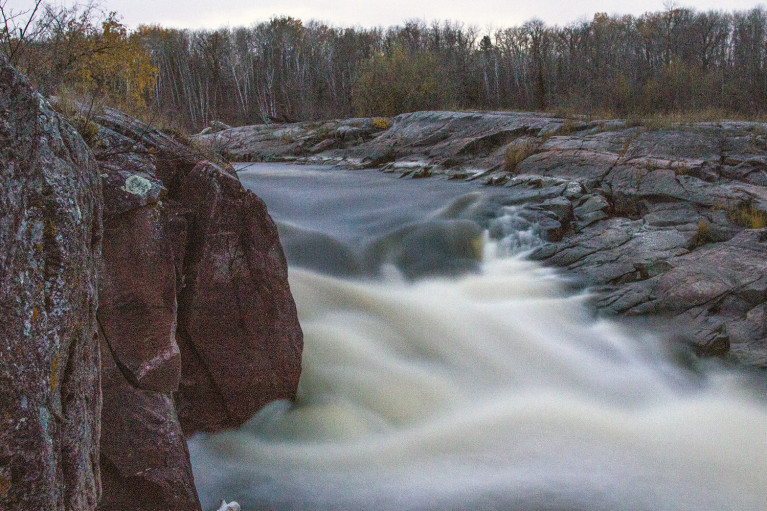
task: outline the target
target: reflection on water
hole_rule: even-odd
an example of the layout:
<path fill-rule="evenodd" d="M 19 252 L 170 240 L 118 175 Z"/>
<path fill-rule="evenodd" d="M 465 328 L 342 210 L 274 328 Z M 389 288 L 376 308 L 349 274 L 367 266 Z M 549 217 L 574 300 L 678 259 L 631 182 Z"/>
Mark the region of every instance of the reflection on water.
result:
<path fill-rule="evenodd" d="M 586 297 L 567 294 L 553 272 L 508 254 L 535 244 L 534 227 L 517 222 L 514 209 L 500 194 L 437 181 L 403 181 L 373 173 L 351 173 L 290 166 L 259 166 L 242 180 L 264 198 L 280 225 L 291 263 L 290 280 L 305 335 L 304 367 L 297 403 L 274 402 L 239 431 L 194 437 L 189 444 L 203 507 L 214 509 L 221 498 L 238 500 L 244 509 L 611 509 L 640 510 L 763 509 L 767 498 L 767 408 L 745 391 L 736 377 L 720 371 L 698 376 L 672 364 L 652 335 L 627 330 L 614 323 L 593 318 L 584 303 Z M 502 234 L 495 239 L 482 238 L 483 229 Z"/>

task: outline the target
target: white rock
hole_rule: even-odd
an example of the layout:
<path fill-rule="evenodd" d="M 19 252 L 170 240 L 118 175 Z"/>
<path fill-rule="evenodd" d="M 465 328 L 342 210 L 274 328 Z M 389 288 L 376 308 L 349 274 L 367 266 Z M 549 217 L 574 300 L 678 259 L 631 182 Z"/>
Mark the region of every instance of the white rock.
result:
<path fill-rule="evenodd" d="M 231 502 L 227 504 L 225 500 L 222 500 L 220 508 L 216 511 L 241 511 L 241 509 L 240 505 L 236 502 Z"/>

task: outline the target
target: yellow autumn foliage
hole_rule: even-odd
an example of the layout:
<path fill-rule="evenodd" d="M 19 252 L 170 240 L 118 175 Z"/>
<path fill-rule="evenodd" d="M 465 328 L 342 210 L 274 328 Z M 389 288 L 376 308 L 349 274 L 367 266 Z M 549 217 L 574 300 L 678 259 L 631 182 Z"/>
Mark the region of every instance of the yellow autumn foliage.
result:
<path fill-rule="evenodd" d="M 113 102 L 139 107 L 144 106 L 154 87 L 157 75 L 157 68 L 152 62 L 149 52 L 142 47 L 140 34 L 136 32 L 129 34 L 125 26 L 117 20 L 116 13 L 111 13 L 101 24 L 101 30 L 94 30 L 81 41 L 83 47 L 80 52 L 83 61 L 77 66 L 72 85 L 81 92 L 105 96 Z"/>
<path fill-rule="evenodd" d="M 145 109 L 153 95 L 158 73 L 141 31 L 129 32 L 115 11 L 104 15 L 95 2 L 83 5 L 77 4 L 71 7 L 56 5 L 46 5 L 35 26 L 35 38 L 11 40 L 6 33 L 6 39 L 19 45 L 14 59 L 16 67 L 30 78 L 43 94 L 59 97 L 69 95 L 74 101 L 98 104 L 106 104 L 130 110 Z M 0 42 L 4 36 L 0 32 Z"/>

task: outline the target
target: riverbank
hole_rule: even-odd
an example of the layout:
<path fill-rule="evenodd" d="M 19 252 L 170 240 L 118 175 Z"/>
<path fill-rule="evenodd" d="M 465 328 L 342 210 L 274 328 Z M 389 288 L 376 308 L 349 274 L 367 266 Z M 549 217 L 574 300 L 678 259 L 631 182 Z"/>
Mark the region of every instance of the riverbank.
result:
<path fill-rule="evenodd" d="M 409 178 L 429 177 L 474 181 L 506 190 L 522 217 L 535 224 L 546 243 L 530 257 L 561 268 L 598 292 L 595 302 L 598 309 L 610 315 L 668 317 L 677 334 L 690 342 L 701 356 L 729 356 L 748 365 L 767 367 L 767 155 L 767 124 L 731 122 L 641 126 L 621 121 L 583 121 L 530 113 L 415 112 L 390 119 L 381 118 L 234 128 L 195 137 L 196 141 L 234 160 L 275 161 L 334 165 L 344 168 L 377 168 Z"/>

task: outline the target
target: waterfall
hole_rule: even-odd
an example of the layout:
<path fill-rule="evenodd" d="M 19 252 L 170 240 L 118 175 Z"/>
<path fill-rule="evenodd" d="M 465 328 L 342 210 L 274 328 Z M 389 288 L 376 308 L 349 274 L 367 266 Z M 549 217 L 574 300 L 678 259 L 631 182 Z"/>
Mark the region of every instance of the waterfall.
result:
<path fill-rule="evenodd" d="M 214 510 L 222 498 L 239 501 L 243 509 L 367 509 L 664 510 L 763 509 L 767 498 L 767 407 L 740 373 L 679 363 L 666 343 L 651 332 L 595 317 L 587 305 L 588 293 L 573 294 L 557 273 L 509 253 L 509 240 L 484 237 L 483 259 L 470 271 L 413 278 L 384 258 L 383 269 L 374 275 L 339 275 L 292 266 L 289 276 L 305 335 L 304 367 L 297 401 L 272 403 L 238 431 L 194 437 L 189 444 L 203 506 Z"/>

